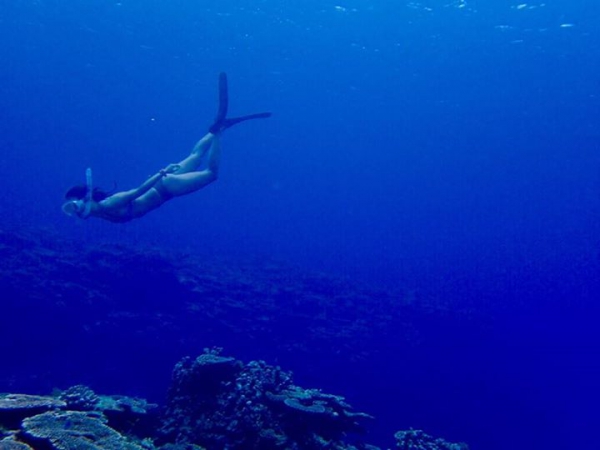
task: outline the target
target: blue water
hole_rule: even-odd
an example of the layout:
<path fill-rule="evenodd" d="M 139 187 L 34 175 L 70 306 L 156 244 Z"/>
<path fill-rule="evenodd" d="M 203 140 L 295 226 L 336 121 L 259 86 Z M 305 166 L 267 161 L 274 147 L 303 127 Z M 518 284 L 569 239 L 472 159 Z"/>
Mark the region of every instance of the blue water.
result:
<path fill-rule="evenodd" d="M 310 270 L 339 274 L 384 288 L 407 288 L 423 298 L 493 315 L 497 325 L 482 341 L 465 340 L 463 349 L 449 349 L 449 361 L 422 356 L 422 367 L 397 382 L 415 384 L 415 396 L 388 405 L 386 395 L 372 397 L 373 385 L 394 386 L 388 367 L 375 365 L 371 378 L 337 380 L 347 396 L 387 417 L 381 433 L 412 424 L 480 448 L 600 449 L 597 436 L 600 363 L 598 327 L 600 216 L 600 27 L 600 4 L 582 0 L 549 0 L 545 3 L 433 0 L 420 2 L 276 0 L 199 2 L 190 0 L 72 1 L 4 1 L 0 7 L 0 205 L 4 227 L 49 228 L 68 238 L 205 251 L 233 258 L 277 257 Z M 228 72 L 232 114 L 272 110 L 272 119 L 240 125 L 224 135 L 221 179 L 200 192 L 173 201 L 140 220 L 124 225 L 71 219 L 59 212 L 65 189 L 84 180 L 85 167 L 92 166 L 97 185 L 131 189 L 159 169 L 184 157 L 210 124 L 216 108 L 216 82 L 219 71 Z M 439 356 L 445 336 L 429 344 Z M 390 365 L 400 367 L 402 355 Z"/>

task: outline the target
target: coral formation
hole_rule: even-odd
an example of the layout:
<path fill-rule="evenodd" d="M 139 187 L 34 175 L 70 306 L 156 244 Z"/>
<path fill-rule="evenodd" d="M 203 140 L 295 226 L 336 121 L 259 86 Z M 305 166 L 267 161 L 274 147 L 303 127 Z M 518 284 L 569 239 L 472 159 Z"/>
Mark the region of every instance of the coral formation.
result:
<path fill-rule="evenodd" d="M 21 394 L 5 394 L 0 396 L 0 425 L 10 429 L 18 427 L 22 419 L 37 414 L 66 406 L 64 401 L 52 397 Z"/>
<path fill-rule="evenodd" d="M 25 419 L 22 423 L 22 432 L 18 434 L 22 439 L 33 447 L 48 448 L 55 450 L 70 450 L 74 449 L 91 450 L 143 450 L 140 446 L 129 442 L 119 433 L 106 425 L 106 420 L 102 414 L 76 411 L 51 411 Z"/>
<path fill-rule="evenodd" d="M 63 407 L 67 405 L 62 401 L 53 397 L 21 394 L 4 394 L 0 396 L 0 412 L 13 412 L 26 411 L 29 413 L 40 410 L 40 411 Z"/>
<path fill-rule="evenodd" d="M 142 394 L 156 398 L 161 395 L 174 357 L 194 353 L 204 346 L 221 345 L 255 359 L 259 357 L 274 360 L 304 376 L 314 379 L 331 369 L 358 373 L 349 384 L 371 383 L 369 371 L 362 371 L 364 358 L 368 356 L 370 366 L 390 367 L 387 361 L 399 354 L 405 356 L 403 368 L 412 363 L 417 367 L 422 363 L 421 352 L 413 346 L 434 336 L 463 337 L 467 328 L 459 313 L 451 321 L 447 316 L 455 311 L 423 303 L 423 299 L 413 295 L 407 302 L 405 292 L 362 285 L 346 278 L 311 272 L 268 259 L 230 260 L 208 255 L 173 250 L 104 245 L 97 240 L 78 242 L 54 234 L 0 231 L 0 289 L 3 294 L 3 315 L 10 318 L 0 328 L 0 344 L 5 364 L 0 365 L 0 385 L 17 392 L 49 392 L 56 386 L 70 386 L 73 382 L 93 385 L 99 392 L 116 391 L 122 386 L 113 372 L 116 366 L 122 374 L 153 374 L 144 378 Z M 270 400 L 263 403 L 279 415 L 310 422 L 308 413 L 325 414 L 330 407 L 306 400 L 284 400 L 282 404 Z M 70 410 L 96 410 L 96 397 L 78 387 L 63 396 Z M 409 387 L 407 383 L 395 389 L 396 400 Z M 105 411 L 111 425 L 118 426 L 109 412 Z M 445 361 L 428 352 L 430 360 Z M 222 361 L 224 371 L 230 363 Z M 21 357 L 25 347 L 28 358 Z M 55 366 L 69 370 L 51 370 Z M 278 393 L 266 388 L 264 392 Z"/>
<path fill-rule="evenodd" d="M 70 410 L 79 411 L 90 411 L 95 409 L 99 401 L 99 398 L 91 388 L 81 385 L 77 385 L 67 389 L 60 394 L 59 398 L 66 403 L 66 407 Z"/>
<path fill-rule="evenodd" d="M 450 443 L 440 438 L 435 438 L 427 434 L 421 430 L 412 430 L 401 431 L 397 432 L 394 436 L 396 440 L 396 448 L 400 450 L 468 450 L 468 446 L 463 443 Z"/>
<path fill-rule="evenodd" d="M 66 409 L 76 411 L 92 411 L 101 412 L 108 421 L 109 425 L 118 429 L 137 434 L 142 433 L 146 430 L 153 427 L 157 418 L 157 405 L 149 403 L 142 399 L 116 395 L 109 396 L 103 395 L 97 395 L 91 388 L 81 385 L 76 385 L 60 393 L 59 398 L 66 403 Z"/>
<path fill-rule="evenodd" d="M 208 352 L 193 360 L 185 358 L 175 368 L 162 430 L 165 439 L 177 442 L 189 442 L 210 448 L 222 448 L 225 442 L 232 448 L 290 449 L 322 449 L 326 442 L 331 448 L 349 448 L 342 441 L 346 433 L 363 431 L 359 421 L 371 417 L 366 414 L 353 412 L 342 397 L 324 394 L 317 390 L 306 390 L 292 384 L 292 375 L 262 361 L 254 361 L 245 365 L 231 358 L 224 358 L 213 352 Z"/>
<path fill-rule="evenodd" d="M 8 438 L 1 440 L 0 441 L 0 450 L 34 450 L 30 446 L 22 442 L 16 441 L 11 437 L 12 438 Z"/>
<path fill-rule="evenodd" d="M 353 444 L 348 442 L 349 435 L 364 432 L 364 422 L 373 418 L 368 414 L 354 411 L 343 397 L 325 393 L 317 389 L 304 389 L 294 384 L 292 374 L 262 361 L 253 361 L 246 364 L 233 358 L 220 356 L 221 349 L 208 349 L 196 359 L 184 358 L 174 368 L 166 406 L 159 417 L 157 406 L 138 398 L 98 395 L 88 387 L 79 384 L 61 392 L 55 397 L 8 394 L 0 396 L 0 431 L 4 429 L 4 439 L 0 441 L 0 450 L 191 450 L 217 449 L 242 450 L 248 449 L 281 450 L 379 450 L 370 444 Z M 451 444 L 427 435 L 421 431 L 412 430 L 395 434 L 398 449 L 405 450 L 467 450 L 465 444 Z"/>

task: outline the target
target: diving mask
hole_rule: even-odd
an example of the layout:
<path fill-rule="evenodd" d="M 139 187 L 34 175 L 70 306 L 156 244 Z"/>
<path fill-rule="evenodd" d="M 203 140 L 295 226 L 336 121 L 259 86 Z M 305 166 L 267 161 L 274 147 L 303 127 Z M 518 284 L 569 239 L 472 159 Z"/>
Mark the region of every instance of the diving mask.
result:
<path fill-rule="evenodd" d="M 71 216 L 78 216 L 83 217 L 86 208 L 85 201 L 81 200 L 73 200 L 65 202 L 62 206 L 62 210 L 66 215 Z"/>
<path fill-rule="evenodd" d="M 62 211 L 69 216 L 77 216 L 83 219 L 88 218 L 91 212 L 93 188 L 92 183 L 92 173 L 91 168 L 86 168 L 86 194 L 83 199 L 75 200 L 69 200 L 62 205 Z"/>

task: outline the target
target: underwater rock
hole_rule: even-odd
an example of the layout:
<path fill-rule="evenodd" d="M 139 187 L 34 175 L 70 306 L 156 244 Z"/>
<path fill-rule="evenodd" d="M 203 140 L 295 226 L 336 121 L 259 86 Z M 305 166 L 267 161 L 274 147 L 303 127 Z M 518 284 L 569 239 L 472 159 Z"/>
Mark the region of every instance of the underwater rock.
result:
<path fill-rule="evenodd" d="M 314 389 L 303 389 L 292 384 L 292 375 L 262 361 L 253 361 L 245 365 L 232 358 L 224 358 L 213 352 L 208 352 L 194 360 L 186 358 L 176 365 L 161 431 L 166 442 L 183 442 L 213 448 L 245 449 L 321 449 L 325 448 L 346 449 L 354 448 L 343 442 L 344 433 L 364 431 L 360 423 L 364 419 L 371 417 L 366 414 L 353 412 L 342 397 L 326 394 Z"/>
<path fill-rule="evenodd" d="M 398 431 L 394 436 L 396 440 L 396 448 L 400 450 L 468 450 L 469 448 L 465 443 L 450 443 L 440 438 L 435 438 L 427 434 L 421 430 L 412 430 Z"/>
<path fill-rule="evenodd" d="M 0 424 L 7 428 L 18 428 L 20 423 L 24 418 L 57 408 L 65 407 L 67 403 L 53 397 L 21 394 L 2 394 L 0 397 Z"/>
<path fill-rule="evenodd" d="M 41 446 L 55 450 L 71 450 L 75 449 L 88 450 L 143 450 L 140 446 L 129 442 L 116 431 L 106 425 L 106 420 L 102 414 L 76 411 L 51 411 L 25 419 L 22 423 L 22 431 L 19 435 L 20 439 L 35 447 Z"/>

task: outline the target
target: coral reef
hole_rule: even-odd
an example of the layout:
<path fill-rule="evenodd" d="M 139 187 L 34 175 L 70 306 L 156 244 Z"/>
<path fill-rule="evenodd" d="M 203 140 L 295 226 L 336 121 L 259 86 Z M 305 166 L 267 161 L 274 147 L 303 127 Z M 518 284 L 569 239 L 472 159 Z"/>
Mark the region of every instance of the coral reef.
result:
<path fill-rule="evenodd" d="M 164 439 L 176 442 L 189 442 L 210 448 L 222 448 L 226 442 L 230 448 L 282 449 L 320 449 L 327 445 L 331 448 L 349 448 L 342 441 L 346 433 L 362 432 L 361 420 L 371 418 L 368 414 L 354 412 L 342 397 L 326 394 L 314 389 L 303 389 L 293 384 L 291 374 L 261 361 L 254 361 L 245 365 L 231 358 L 220 357 L 218 353 L 209 351 L 194 360 L 187 358 L 178 363 L 174 371 L 162 431 Z"/>
<path fill-rule="evenodd" d="M 287 449 L 292 450 L 378 450 L 376 446 L 348 442 L 349 436 L 365 432 L 364 423 L 372 419 L 371 415 L 354 411 L 343 397 L 325 393 L 317 389 L 304 389 L 294 384 L 292 374 L 262 361 L 253 361 L 246 364 L 233 358 L 221 356 L 218 349 L 208 349 L 195 359 L 185 357 L 174 368 L 166 404 L 160 416 L 157 406 L 138 398 L 98 395 L 89 387 L 77 385 L 50 397 L 10 394 L 0 395 L 0 446 L 0 450 L 189 450 L 217 449 L 242 450 L 248 449 L 267 450 Z M 440 439 L 434 439 L 419 430 L 396 433 L 397 448 L 404 450 L 467 450 L 463 444 L 450 444 Z"/>
<path fill-rule="evenodd" d="M 20 394 L 2 394 L 0 397 L 0 413 L 13 413 L 39 411 L 52 409 L 66 406 L 66 403 L 58 399 L 51 397 L 34 395 Z"/>
<path fill-rule="evenodd" d="M 77 385 L 67 389 L 60 394 L 59 398 L 66 403 L 66 407 L 70 410 L 77 411 L 90 411 L 95 409 L 100 399 L 93 390 L 86 386 L 81 385 Z"/>
<path fill-rule="evenodd" d="M 0 396 L 0 430 L 4 429 L 6 437 L 0 441 L 0 450 L 25 450 L 31 448 L 35 450 L 70 450 L 74 449 L 91 450 L 142 450 L 141 446 L 124 436 L 140 436 L 152 433 L 155 428 L 154 416 L 155 405 L 149 404 L 143 400 L 122 396 L 99 396 L 86 386 L 76 385 L 60 393 L 57 398 L 17 394 L 9 394 Z"/>
<path fill-rule="evenodd" d="M 22 442 L 16 441 L 11 437 L 1 440 L 0 441 L 0 450 L 34 450 L 30 446 Z"/>
<path fill-rule="evenodd" d="M 440 438 L 435 438 L 427 434 L 421 430 L 414 430 L 410 430 L 402 431 L 398 431 L 394 436 L 396 440 L 396 448 L 400 450 L 468 450 L 468 446 L 464 443 L 450 443 Z"/>
<path fill-rule="evenodd" d="M 142 399 L 116 395 L 107 396 L 105 395 L 97 395 L 93 390 L 86 386 L 80 385 L 76 385 L 60 393 L 59 398 L 64 401 L 66 405 L 66 409 L 74 411 L 90 411 L 100 412 L 107 420 L 110 426 L 131 434 L 142 434 L 156 426 L 158 405 L 149 403 Z"/>
<path fill-rule="evenodd" d="M 9 429 L 18 427 L 22 419 L 37 414 L 66 406 L 66 403 L 61 400 L 52 397 L 21 394 L 4 394 L 0 396 L 0 424 Z"/>
<path fill-rule="evenodd" d="M 119 433 L 106 425 L 106 420 L 102 414 L 91 413 L 76 411 L 52 411 L 24 419 L 22 423 L 22 430 L 19 434 L 20 438 L 35 448 L 51 448 L 55 450 L 70 450 L 74 449 L 97 450 L 143 450 L 140 446 L 129 442 Z"/>
<path fill-rule="evenodd" d="M 353 391 L 352 383 L 372 382 L 366 374 L 390 367 L 389 360 L 403 354 L 403 360 L 389 380 L 408 367 L 420 367 L 432 361 L 443 367 L 452 355 L 432 352 L 431 337 L 445 335 L 447 347 L 462 348 L 470 324 L 485 322 L 466 320 L 466 316 L 413 294 L 357 284 L 348 278 L 311 273 L 266 258 L 246 261 L 221 259 L 207 254 L 99 244 L 99 239 L 78 242 L 44 231 L 38 232 L 0 230 L 0 289 L 3 294 L 3 316 L 8 318 L 0 329 L 0 348 L 4 362 L 0 367 L 0 387 L 7 392 L 49 392 L 56 387 L 79 383 L 92 385 L 100 392 L 118 391 L 127 382 L 127 389 L 155 399 L 163 394 L 173 360 L 208 345 L 222 345 L 248 357 L 275 360 L 311 380 L 332 369 L 355 373 L 355 378 L 342 380 L 344 391 Z M 250 436 L 260 442 L 272 442 L 275 447 L 291 441 L 314 444 L 342 442 L 345 432 L 359 432 L 367 417 L 352 411 L 341 398 L 293 386 L 290 374 L 261 362 L 242 363 L 216 354 L 203 354 L 199 380 L 189 375 L 194 359 L 182 364 L 182 382 L 169 390 L 168 412 L 161 423 L 157 411 L 140 400 L 98 395 L 83 386 L 75 386 L 53 399 L 54 405 L 0 411 L 0 439 L 9 436 L 1 445 L 11 445 L 23 419 L 54 410 L 102 413 L 111 429 L 143 438 L 153 436 L 152 430 L 162 429 L 159 444 L 191 448 L 195 433 L 202 434 L 200 442 L 217 442 L 230 428 L 239 443 Z M 184 412 L 221 424 L 239 414 L 221 430 L 209 425 L 182 427 Z M 396 398 L 414 384 L 393 385 Z M 194 409 L 185 404 L 187 395 L 196 396 L 198 402 Z M 141 387 L 137 385 L 140 374 L 148 374 Z M 212 407 L 224 405 L 225 410 L 210 413 Z M 224 387 L 222 379 L 233 380 Z M 363 371 L 366 356 L 369 368 Z"/>

